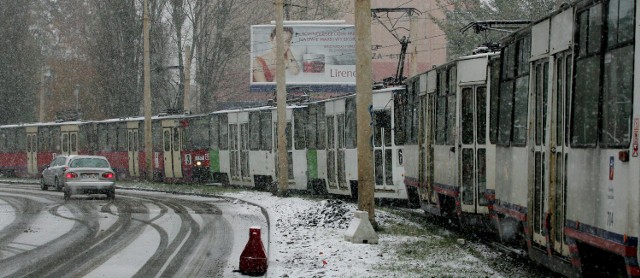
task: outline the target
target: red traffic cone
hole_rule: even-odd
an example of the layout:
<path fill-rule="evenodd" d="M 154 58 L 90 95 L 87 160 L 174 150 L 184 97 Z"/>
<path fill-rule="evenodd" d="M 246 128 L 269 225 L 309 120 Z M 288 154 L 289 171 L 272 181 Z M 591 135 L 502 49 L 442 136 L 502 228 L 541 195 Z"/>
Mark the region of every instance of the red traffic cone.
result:
<path fill-rule="evenodd" d="M 260 235 L 261 227 L 250 227 L 250 236 L 248 241 L 240 257 L 239 267 L 241 273 L 248 275 L 262 275 L 267 272 L 268 265 L 268 261 L 263 244 Z"/>

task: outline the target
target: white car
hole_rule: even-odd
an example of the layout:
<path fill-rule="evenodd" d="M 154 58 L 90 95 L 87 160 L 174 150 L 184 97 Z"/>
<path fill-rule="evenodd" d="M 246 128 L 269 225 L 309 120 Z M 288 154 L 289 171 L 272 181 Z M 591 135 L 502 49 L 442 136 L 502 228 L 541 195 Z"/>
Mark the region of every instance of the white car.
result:
<path fill-rule="evenodd" d="M 109 161 L 102 156 L 78 155 L 71 158 L 69 162 L 69 166 L 64 173 L 64 185 L 63 189 L 65 201 L 67 200 L 74 194 L 106 194 L 107 199 L 115 200 L 116 175 L 110 165 Z"/>
<path fill-rule="evenodd" d="M 40 183 L 41 190 L 48 190 L 48 186 L 54 186 L 56 190 L 61 191 L 63 187 L 63 178 L 64 173 L 68 167 L 68 164 L 73 155 L 57 155 L 49 165 L 45 165 L 42 175 Z"/>

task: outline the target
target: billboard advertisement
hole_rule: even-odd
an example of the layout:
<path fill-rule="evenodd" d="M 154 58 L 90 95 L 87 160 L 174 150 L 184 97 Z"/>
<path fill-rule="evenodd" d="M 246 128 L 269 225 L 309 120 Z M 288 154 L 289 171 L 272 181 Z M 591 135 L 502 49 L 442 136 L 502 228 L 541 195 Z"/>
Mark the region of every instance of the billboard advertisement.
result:
<path fill-rule="evenodd" d="M 355 30 L 353 25 L 284 24 L 285 75 L 287 88 L 296 87 L 304 87 L 314 92 L 350 93 L 355 92 L 355 72 L 356 68 L 355 45 Z M 276 90 L 276 48 L 275 25 L 254 25 L 251 29 L 252 42 L 251 47 L 251 71 L 250 76 L 252 92 L 272 92 Z"/>

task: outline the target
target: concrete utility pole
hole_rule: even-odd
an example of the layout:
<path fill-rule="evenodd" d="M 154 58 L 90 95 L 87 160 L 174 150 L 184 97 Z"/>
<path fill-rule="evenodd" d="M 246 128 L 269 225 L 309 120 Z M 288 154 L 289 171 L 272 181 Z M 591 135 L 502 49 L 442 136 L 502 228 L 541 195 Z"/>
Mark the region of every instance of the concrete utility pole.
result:
<path fill-rule="evenodd" d="M 278 0 L 275 2 L 276 16 L 276 75 L 277 99 L 277 128 L 278 144 L 277 148 L 278 166 L 278 195 L 281 196 L 287 195 L 288 185 L 288 156 L 286 146 L 287 146 L 286 127 L 286 84 L 284 62 L 284 48 L 283 11 L 284 5 L 283 0 Z"/>
<path fill-rule="evenodd" d="M 151 107 L 150 72 L 150 61 L 149 38 L 149 21 L 147 0 L 144 0 L 143 21 L 144 58 L 143 56 L 144 64 L 144 126 L 146 173 L 146 177 L 148 181 L 153 181 L 152 149 L 152 139 L 151 116 L 152 112 Z"/>
<path fill-rule="evenodd" d="M 356 87 L 357 119 L 357 142 L 358 184 L 358 208 L 359 210 L 368 212 L 369 221 L 376 228 L 374 203 L 373 162 L 373 154 L 371 138 L 372 136 L 372 119 L 369 109 L 372 104 L 372 76 L 371 59 L 372 55 L 371 46 L 371 5 L 370 0 L 355 0 L 356 60 Z"/>
<path fill-rule="evenodd" d="M 417 44 L 413 43 L 411 47 L 410 55 L 409 76 L 413 76 L 417 75 Z M 410 19 L 410 33 L 409 37 L 412 39 L 417 38 L 416 17 L 413 13 L 409 15 Z"/>
<path fill-rule="evenodd" d="M 184 89 L 183 96 L 184 94 L 183 105 L 183 109 L 185 113 L 191 112 L 190 89 L 190 76 L 191 58 L 190 60 L 191 49 L 189 45 L 187 45 L 186 48 L 186 55 L 185 53 L 186 58 L 184 72 Z"/>

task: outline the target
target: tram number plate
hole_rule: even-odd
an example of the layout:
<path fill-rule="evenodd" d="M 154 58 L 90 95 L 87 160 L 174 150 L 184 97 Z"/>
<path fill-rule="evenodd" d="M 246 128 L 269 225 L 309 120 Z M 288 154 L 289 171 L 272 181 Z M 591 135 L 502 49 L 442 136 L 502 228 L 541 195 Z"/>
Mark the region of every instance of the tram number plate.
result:
<path fill-rule="evenodd" d="M 98 175 L 96 174 L 83 174 L 82 177 L 82 179 L 97 179 L 98 177 Z"/>

